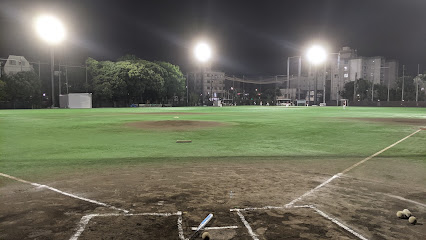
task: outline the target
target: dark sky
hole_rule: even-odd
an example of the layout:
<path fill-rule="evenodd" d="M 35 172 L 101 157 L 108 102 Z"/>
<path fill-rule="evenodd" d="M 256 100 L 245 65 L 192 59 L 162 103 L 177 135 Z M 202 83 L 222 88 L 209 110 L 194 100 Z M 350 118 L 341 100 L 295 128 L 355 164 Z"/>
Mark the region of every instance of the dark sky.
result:
<path fill-rule="evenodd" d="M 0 5 L 0 57 L 6 57 L 10 54 L 23 55 L 32 60 L 48 61 L 48 48 L 34 33 L 32 22 L 35 16 L 42 13 L 51 13 L 62 19 L 67 29 L 67 39 L 57 50 L 59 58 L 65 54 L 71 63 L 82 63 L 87 56 L 102 60 L 114 60 L 125 54 L 134 54 L 143 59 L 169 61 L 180 66 L 185 70 L 189 69 L 193 63 L 191 48 L 196 40 L 200 38 L 208 39 L 214 46 L 214 68 L 222 70 L 228 73 L 270 75 L 285 73 L 285 63 L 287 56 L 301 55 L 309 44 L 316 41 L 326 43 L 331 52 L 335 52 L 343 46 L 349 46 L 358 50 L 359 55 L 374 56 L 380 55 L 399 60 L 401 65 L 406 64 L 409 70 L 416 72 L 418 62 L 422 70 L 426 70 L 426 0 L 330 0 L 256 1 L 182 0 L 164 1 L 160 0 L 146 1 L 93 1 L 87 0 L 47 1 L 1 0 Z"/>

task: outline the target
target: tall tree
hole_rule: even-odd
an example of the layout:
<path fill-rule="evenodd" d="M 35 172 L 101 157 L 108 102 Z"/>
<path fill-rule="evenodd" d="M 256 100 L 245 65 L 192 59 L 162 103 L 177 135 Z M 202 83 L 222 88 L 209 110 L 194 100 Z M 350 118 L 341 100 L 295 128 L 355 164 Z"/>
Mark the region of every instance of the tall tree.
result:
<path fill-rule="evenodd" d="M 6 96 L 5 94 L 6 99 L 14 103 L 14 105 L 19 102 L 24 103 L 28 103 L 32 105 L 32 107 L 39 107 L 41 99 L 40 81 L 37 74 L 33 71 L 26 71 L 24 72 L 19 72 L 15 74 L 5 75 L 4 78 L 5 85 L 4 90 L 5 88 Z"/>

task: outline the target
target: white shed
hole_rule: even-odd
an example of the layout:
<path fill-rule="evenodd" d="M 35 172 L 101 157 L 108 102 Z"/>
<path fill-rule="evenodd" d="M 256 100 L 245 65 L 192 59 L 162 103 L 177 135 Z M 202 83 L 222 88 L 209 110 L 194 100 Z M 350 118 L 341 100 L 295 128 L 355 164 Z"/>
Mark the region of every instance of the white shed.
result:
<path fill-rule="evenodd" d="M 70 94 L 60 95 L 60 108 L 92 108 L 92 93 L 68 93 Z"/>

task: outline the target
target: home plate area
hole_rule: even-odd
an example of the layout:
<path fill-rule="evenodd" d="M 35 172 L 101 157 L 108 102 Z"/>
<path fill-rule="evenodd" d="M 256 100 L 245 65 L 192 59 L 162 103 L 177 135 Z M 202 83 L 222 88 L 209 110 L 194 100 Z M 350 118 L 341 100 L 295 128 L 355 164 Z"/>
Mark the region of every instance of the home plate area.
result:
<path fill-rule="evenodd" d="M 205 212 L 196 215 L 192 213 L 178 211 L 174 213 L 131 213 L 91 214 L 83 216 L 76 231 L 70 240 L 101 239 L 178 239 L 182 240 L 190 238 L 203 220 L 209 213 Z M 223 212 L 214 212 L 212 220 L 207 224 L 204 230 L 209 232 L 212 239 L 251 239 L 246 229 L 236 215 L 228 210 Z M 196 239 L 201 239 L 201 235 Z"/>
<path fill-rule="evenodd" d="M 204 232 L 209 232 L 211 239 L 225 240 L 234 239 L 358 239 L 357 237 L 322 216 L 312 208 L 307 207 L 295 208 L 288 208 L 270 209 L 244 210 L 240 211 L 251 228 L 253 232 L 249 232 L 236 211 L 229 211 L 213 212 L 213 218 L 205 227 Z M 199 213 L 181 212 L 175 213 L 139 213 L 129 214 L 121 213 L 85 215 L 80 222 L 80 227 L 70 240 L 103 239 L 178 239 L 182 240 L 189 239 L 193 234 L 199 225 L 208 214 L 208 212 Z M 201 239 L 201 235 L 193 239 Z"/>

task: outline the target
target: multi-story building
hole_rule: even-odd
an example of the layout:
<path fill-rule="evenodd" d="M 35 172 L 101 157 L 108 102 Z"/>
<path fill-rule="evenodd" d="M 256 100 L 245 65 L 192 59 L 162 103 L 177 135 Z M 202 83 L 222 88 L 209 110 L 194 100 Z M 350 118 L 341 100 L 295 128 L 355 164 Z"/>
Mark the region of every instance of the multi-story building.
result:
<path fill-rule="evenodd" d="M 7 74 L 13 74 L 24 71 L 30 71 L 34 70 L 33 68 L 27 60 L 22 56 L 9 55 L 9 56 L 4 66 L 4 73 Z"/>
<path fill-rule="evenodd" d="M 302 59 L 302 69 L 300 78 L 295 75 L 290 75 L 290 83 L 289 87 L 297 89 L 297 98 L 299 97 L 299 92 L 302 99 L 308 99 L 307 92 L 317 89 L 317 102 L 322 102 L 323 98 L 321 96 L 325 90 L 326 100 L 336 100 L 341 98 L 340 94 L 343 90 L 346 83 L 362 78 L 367 80 L 375 84 L 380 84 L 394 86 L 398 77 L 398 61 L 394 60 L 388 60 L 384 57 L 380 56 L 372 57 L 362 57 L 358 56 L 357 51 L 348 47 L 343 47 L 339 52 L 330 54 L 326 63 L 315 67 Z"/>
<path fill-rule="evenodd" d="M 201 71 L 195 71 L 188 73 L 188 88 L 190 93 L 195 93 L 200 95 L 200 101 L 206 104 L 210 101 L 218 100 L 223 98 L 225 93 L 225 73 L 220 71 L 213 71 L 209 68 L 206 68 Z M 203 71 L 204 77 L 202 74 Z"/>

